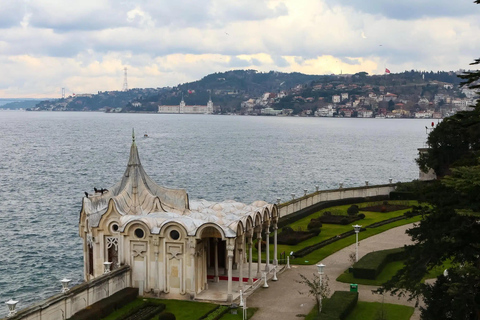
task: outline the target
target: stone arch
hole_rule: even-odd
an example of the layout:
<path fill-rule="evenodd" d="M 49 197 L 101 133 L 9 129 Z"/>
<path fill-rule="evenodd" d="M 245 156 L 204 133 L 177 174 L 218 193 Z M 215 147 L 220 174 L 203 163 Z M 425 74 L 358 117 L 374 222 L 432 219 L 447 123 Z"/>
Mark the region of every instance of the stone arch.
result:
<path fill-rule="evenodd" d="M 129 235 L 131 239 L 137 239 L 135 238 L 142 239 L 147 239 L 147 235 L 148 236 L 151 234 L 150 229 L 146 223 L 140 220 L 134 220 L 130 221 L 124 226 L 122 234 Z M 134 227 L 140 227 L 144 232 L 144 236 L 142 237 L 137 236 L 139 235 L 135 235 L 136 228 Z"/>
<path fill-rule="evenodd" d="M 214 223 L 209 222 L 202 224 L 196 231 L 195 236 L 197 239 L 201 239 L 205 236 L 203 234 L 206 229 L 210 227 L 215 229 L 221 236 L 221 240 L 225 240 L 226 238 L 224 231 L 221 227 Z M 218 236 L 216 234 L 214 237 L 218 238 Z M 214 234 L 213 231 L 212 234 Z"/>
<path fill-rule="evenodd" d="M 170 220 L 162 224 L 160 228 L 160 232 L 159 233 L 160 237 L 169 238 L 171 238 L 168 240 L 177 241 L 183 241 L 187 238 L 188 234 L 188 233 L 184 225 L 176 221 L 174 221 Z M 179 231 L 180 235 L 180 239 L 174 239 L 169 233 L 173 230 L 181 230 Z"/>

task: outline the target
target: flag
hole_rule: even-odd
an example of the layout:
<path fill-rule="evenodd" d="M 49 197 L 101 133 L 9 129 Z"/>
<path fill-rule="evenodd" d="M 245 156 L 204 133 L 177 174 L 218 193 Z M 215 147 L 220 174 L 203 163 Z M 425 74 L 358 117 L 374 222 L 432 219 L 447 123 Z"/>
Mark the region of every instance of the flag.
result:
<path fill-rule="evenodd" d="M 389 75 L 390 71 L 388 68 L 387 68 L 385 68 L 385 73 L 388 73 Z"/>

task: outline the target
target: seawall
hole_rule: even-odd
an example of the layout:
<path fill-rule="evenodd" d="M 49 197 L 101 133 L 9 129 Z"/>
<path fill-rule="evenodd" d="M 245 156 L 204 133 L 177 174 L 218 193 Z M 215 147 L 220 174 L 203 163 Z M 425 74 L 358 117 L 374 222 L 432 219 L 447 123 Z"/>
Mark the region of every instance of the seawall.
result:
<path fill-rule="evenodd" d="M 130 286 L 131 270 L 129 266 L 124 266 L 120 268 L 87 282 L 82 283 L 69 289 L 66 293 L 60 293 L 34 305 L 21 310 L 14 315 L 1 320 L 59 320 L 68 319 L 77 312 L 93 304 L 98 301 L 108 297 L 121 290 Z"/>
<path fill-rule="evenodd" d="M 312 206 L 318 206 L 322 203 L 347 199 L 352 199 L 353 202 L 357 199 L 369 199 L 374 200 L 383 198 L 388 196 L 391 192 L 395 190 L 395 184 L 391 183 L 383 185 L 375 185 L 369 186 L 367 185 L 359 187 L 343 188 L 328 190 L 318 190 L 312 193 L 308 194 L 305 193 L 303 196 L 296 198 L 294 194 L 292 194 L 292 200 L 282 203 L 281 204 L 281 199 L 277 199 L 277 206 L 278 204 L 280 219 L 294 213 L 297 213 L 308 208 L 315 208 Z"/>

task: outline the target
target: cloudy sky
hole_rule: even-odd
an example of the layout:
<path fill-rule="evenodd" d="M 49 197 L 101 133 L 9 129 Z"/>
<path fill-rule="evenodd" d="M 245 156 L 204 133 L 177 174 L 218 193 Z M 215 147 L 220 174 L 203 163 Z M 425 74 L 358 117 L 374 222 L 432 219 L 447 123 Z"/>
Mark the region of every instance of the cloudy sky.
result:
<path fill-rule="evenodd" d="M 480 5 L 473 4 L 472 0 L 215 0 L 23 0 L 0 0 L 0 98 L 27 97 L 60 97 L 62 86 L 68 94 L 122 89 L 124 68 L 128 68 L 128 87 L 163 87 L 196 80 L 210 73 L 236 69 L 255 69 L 261 71 L 301 72 L 311 74 L 352 73 L 363 71 L 373 74 L 382 74 L 387 66 L 393 73 L 408 70 L 455 70 L 469 68 L 468 64 L 480 56 Z"/>

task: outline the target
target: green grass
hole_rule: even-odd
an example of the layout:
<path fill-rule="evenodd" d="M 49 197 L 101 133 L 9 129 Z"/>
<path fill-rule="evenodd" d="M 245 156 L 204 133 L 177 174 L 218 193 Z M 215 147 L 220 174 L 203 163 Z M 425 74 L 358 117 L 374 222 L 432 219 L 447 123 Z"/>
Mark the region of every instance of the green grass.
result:
<path fill-rule="evenodd" d="M 382 271 L 375 280 L 354 278 L 353 273 L 349 273 L 348 270 L 339 276 L 336 280 L 337 281 L 345 283 L 354 283 L 359 284 L 376 286 L 380 286 L 387 281 L 393 277 L 404 265 L 404 261 L 394 261 L 387 264 Z M 436 267 L 431 270 L 423 277 L 422 282 L 423 282 L 427 279 L 433 279 L 437 278 L 441 274 L 443 274 L 444 270 L 452 267 L 451 261 L 447 261 L 441 266 Z"/>
<path fill-rule="evenodd" d="M 162 303 L 166 305 L 165 311 L 173 313 L 176 317 L 176 320 L 192 320 L 197 319 L 209 312 L 218 306 L 215 304 L 198 302 L 182 300 L 166 300 L 158 300 Z"/>
<path fill-rule="evenodd" d="M 242 320 L 243 312 L 241 308 L 238 308 L 237 311 L 237 315 L 229 313 L 225 314 L 222 318 L 219 319 L 224 320 Z M 247 311 L 247 319 L 250 319 L 258 309 L 259 308 L 248 308 Z"/>
<path fill-rule="evenodd" d="M 368 302 L 358 301 L 357 305 L 353 311 L 349 314 L 345 320 L 363 320 L 367 319 L 372 320 L 380 319 L 391 320 L 406 320 L 410 319 L 414 312 L 414 308 L 412 307 L 400 305 L 375 302 Z M 384 317 L 382 319 L 382 309 Z"/>
<path fill-rule="evenodd" d="M 278 245 L 277 249 L 278 255 L 282 252 L 290 253 L 331 238 L 348 231 L 352 230 L 352 225 L 323 224 L 319 235 L 306 240 L 296 245 Z M 331 254 L 345 247 L 355 243 L 355 235 L 342 239 L 322 248 L 303 257 L 291 260 L 291 263 L 301 265 L 308 265 L 316 263 Z M 403 214 L 412 209 L 405 209 L 386 213 L 362 211 L 360 212 L 366 215 L 364 219 L 353 222 L 365 226 L 395 217 L 403 216 Z M 347 209 L 352 205 L 344 205 L 323 209 L 297 221 L 289 225 L 295 230 L 299 229 L 306 230 L 309 222 L 313 218 L 317 218 L 327 211 L 337 214 L 343 213 L 347 215 Z M 421 221 L 421 216 L 416 216 L 412 218 L 398 221 L 380 227 L 368 229 L 364 232 L 359 232 L 359 240 L 367 238 L 395 227 L 411 223 Z M 418 205 L 418 201 L 389 201 L 390 204 L 407 204 L 411 206 Z M 361 208 L 377 204 L 379 202 L 367 202 L 356 204 Z M 257 262 L 257 250 L 254 246 L 252 255 L 253 260 Z M 273 259 L 273 244 L 270 244 L 270 259 Z M 262 251 L 262 260 L 265 261 L 266 255 Z"/>
<path fill-rule="evenodd" d="M 113 312 L 108 317 L 101 319 L 104 320 L 114 320 L 123 315 L 129 312 L 133 309 L 140 305 L 144 304 L 144 302 L 142 298 L 137 298 L 137 299 L 126 305 L 122 308 Z"/>
<path fill-rule="evenodd" d="M 166 308 L 163 312 L 170 312 L 175 315 L 177 320 L 192 320 L 197 319 L 204 315 L 218 306 L 215 304 L 198 302 L 183 300 L 174 300 L 143 298 L 140 297 L 135 300 L 127 305 L 111 314 L 107 317 L 101 320 L 114 320 L 123 315 L 127 313 L 132 309 L 142 304 L 146 301 L 161 304 L 165 304 Z"/>
<path fill-rule="evenodd" d="M 309 265 L 314 264 L 322 260 L 328 256 L 350 245 L 355 243 L 355 235 L 353 235 L 334 242 L 331 244 L 321 248 L 301 258 L 298 258 L 291 260 L 291 264 L 305 265 Z M 366 231 L 359 232 L 359 241 L 370 237 L 396 227 L 420 221 L 423 218 L 420 216 L 416 216 L 409 219 L 404 219 L 391 223 L 375 228 L 367 228 Z M 325 239 L 319 240 L 321 241 Z"/>
<path fill-rule="evenodd" d="M 353 273 L 349 273 L 348 270 L 339 276 L 336 280 L 340 282 L 348 283 L 352 283 L 366 285 L 379 286 L 392 278 L 405 264 L 401 261 L 394 261 L 385 265 L 385 266 L 381 272 L 377 277 L 377 278 L 373 280 L 369 279 L 364 279 L 354 278 Z"/>

